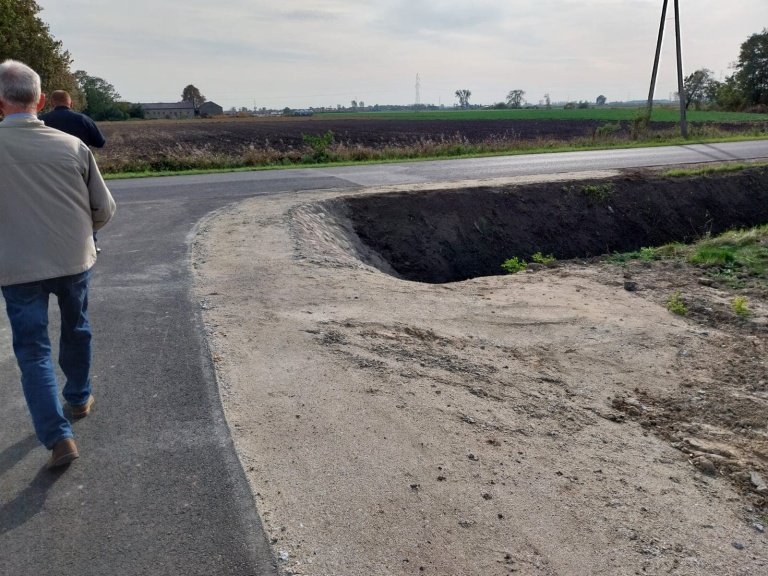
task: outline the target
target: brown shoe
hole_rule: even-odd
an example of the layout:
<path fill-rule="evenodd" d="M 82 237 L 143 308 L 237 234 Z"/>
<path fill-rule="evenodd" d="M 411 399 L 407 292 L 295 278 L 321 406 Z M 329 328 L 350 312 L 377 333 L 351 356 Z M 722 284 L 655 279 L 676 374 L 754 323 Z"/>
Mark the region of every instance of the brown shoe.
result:
<path fill-rule="evenodd" d="M 84 405 L 80 406 L 70 406 L 72 417 L 75 419 L 79 419 L 88 416 L 91 410 L 92 406 L 94 402 L 94 396 L 90 395 L 87 401 Z"/>
<path fill-rule="evenodd" d="M 79 455 L 74 439 L 68 438 L 57 442 L 53 447 L 51 456 L 46 465 L 46 468 L 51 469 L 63 466 L 70 463 L 79 457 Z"/>

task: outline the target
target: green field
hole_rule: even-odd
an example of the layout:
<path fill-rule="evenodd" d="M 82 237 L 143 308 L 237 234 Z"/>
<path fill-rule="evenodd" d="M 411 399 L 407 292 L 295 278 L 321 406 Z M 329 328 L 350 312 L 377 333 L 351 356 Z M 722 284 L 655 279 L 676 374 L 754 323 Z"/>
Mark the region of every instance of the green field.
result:
<path fill-rule="evenodd" d="M 315 118 L 397 119 L 408 120 L 512 120 L 516 119 L 537 120 L 570 120 L 631 121 L 644 112 L 646 108 L 625 108 L 557 109 L 485 110 L 456 110 L 383 112 L 338 113 L 316 114 Z M 698 111 L 691 110 L 687 112 L 688 122 L 745 122 L 768 121 L 768 114 L 757 114 L 732 112 Z M 657 107 L 653 109 L 652 121 L 667 122 L 679 122 L 679 108 Z"/>

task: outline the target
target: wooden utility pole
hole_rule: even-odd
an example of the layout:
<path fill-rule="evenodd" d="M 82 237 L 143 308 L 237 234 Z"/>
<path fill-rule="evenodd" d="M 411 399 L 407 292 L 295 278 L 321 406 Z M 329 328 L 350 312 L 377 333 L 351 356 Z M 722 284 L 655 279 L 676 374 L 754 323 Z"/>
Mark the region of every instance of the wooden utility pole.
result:
<path fill-rule="evenodd" d="M 660 24 L 657 44 L 653 69 L 647 105 L 647 118 L 650 120 L 653 104 L 656 82 L 661 50 L 668 4 L 668 0 L 664 0 Z"/>
<path fill-rule="evenodd" d="M 682 59 L 681 40 L 679 10 L 679 0 L 675 0 L 674 4 L 675 16 L 676 40 L 677 64 L 678 86 L 678 91 L 680 102 L 680 112 L 681 132 L 682 138 L 687 138 L 686 100 L 684 85 Z"/>
<path fill-rule="evenodd" d="M 679 21 L 679 0 L 674 0 L 676 43 L 678 84 L 678 92 L 680 100 L 681 126 L 681 134 L 685 139 L 687 136 L 687 127 L 684 86 L 682 62 L 681 35 Z M 664 0 L 663 5 L 658 37 L 653 69 L 647 105 L 646 117 L 650 121 L 653 105 L 653 99 L 655 91 L 660 55 L 664 32 L 668 4 L 668 0 Z"/>

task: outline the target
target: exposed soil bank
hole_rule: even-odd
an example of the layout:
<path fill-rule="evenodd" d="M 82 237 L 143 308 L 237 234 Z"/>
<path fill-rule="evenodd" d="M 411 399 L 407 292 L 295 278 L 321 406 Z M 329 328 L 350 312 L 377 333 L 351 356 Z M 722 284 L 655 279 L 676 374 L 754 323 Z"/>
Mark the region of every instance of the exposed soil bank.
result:
<path fill-rule="evenodd" d="M 501 274 L 500 264 L 512 256 L 528 261 L 534 253 L 552 254 L 558 259 L 586 258 L 608 253 L 634 251 L 647 246 L 657 246 L 672 242 L 689 242 L 708 233 L 717 234 L 733 228 L 750 227 L 768 222 L 768 169 L 756 168 L 752 170 L 697 177 L 669 178 L 634 173 L 612 179 L 571 184 L 550 183 L 513 187 L 488 187 L 450 191 L 406 192 L 376 196 L 362 196 L 342 200 L 358 237 L 384 259 L 398 275 L 405 279 L 434 283 L 455 282 L 475 277 Z"/>

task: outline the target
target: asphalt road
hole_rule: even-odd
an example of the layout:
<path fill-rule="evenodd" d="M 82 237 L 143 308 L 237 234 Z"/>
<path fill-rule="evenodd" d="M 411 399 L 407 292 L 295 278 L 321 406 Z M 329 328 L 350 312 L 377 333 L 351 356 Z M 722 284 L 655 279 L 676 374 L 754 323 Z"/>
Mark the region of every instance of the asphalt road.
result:
<path fill-rule="evenodd" d="M 275 561 L 260 522 L 256 506 L 227 429 L 206 344 L 199 303 L 193 297 L 188 248 L 197 221 L 211 211 L 241 198 L 306 190 L 433 182 L 602 169 L 683 164 L 723 160 L 768 158 L 768 140 L 759 142 L 372 165 L 338 168 L 304 169 L 115 181 L 109 183 L 118 205 L 117 217 L 98 235 L 103 251 L 94 269 L 90 305 L 94 339 L 93 381 L 96 404 L 91 416 L 73 426 L 82 457 L 64 472 L 50 473 L 42 469 L 48 454 L 36 443 L 20 387 L 5 314 L 0 315 L 0 371 L 4 402 L 0 404 L 0 574 L 17 576 L 74 575 L 276 575 Z M 57 310 L 51 305 L 51 334 L 56 348 Z"/>

